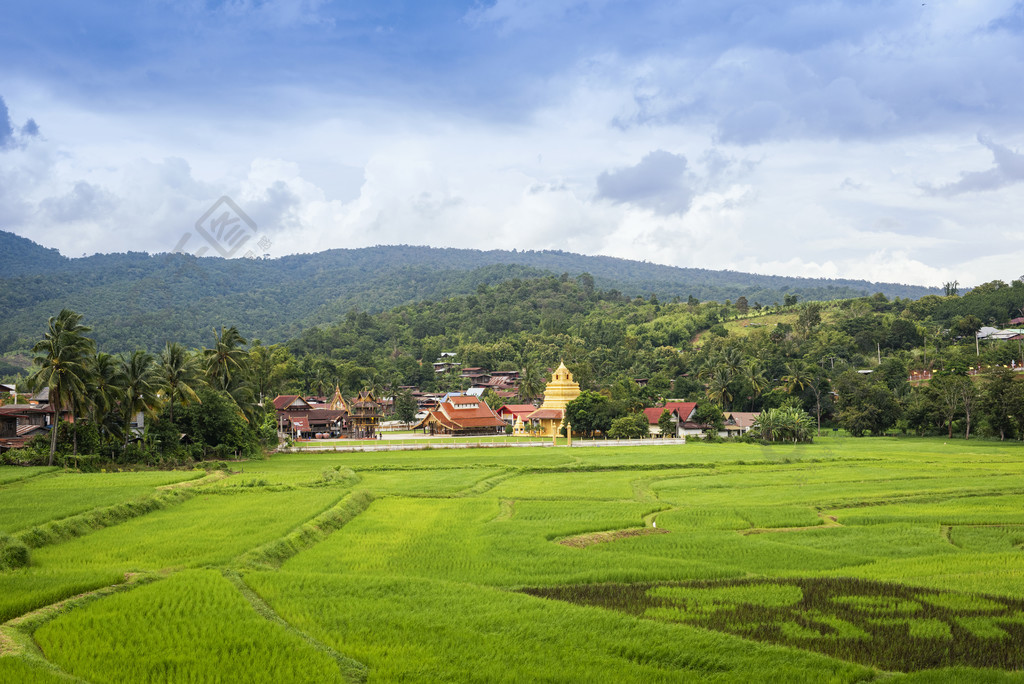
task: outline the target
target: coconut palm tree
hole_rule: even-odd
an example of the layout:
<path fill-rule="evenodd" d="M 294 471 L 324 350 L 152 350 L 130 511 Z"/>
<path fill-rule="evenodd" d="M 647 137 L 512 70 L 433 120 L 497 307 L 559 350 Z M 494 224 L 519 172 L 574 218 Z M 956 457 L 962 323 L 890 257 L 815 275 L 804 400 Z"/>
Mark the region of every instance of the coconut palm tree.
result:
<path fill-rule="evenodd" d="M 112 436 L 120 433 L 120 427 L 113 418 L 116 414 L 115 408 L 119 405 L 124 394 L 125 378 L 121 361 L 111 354 L 99 352 L 90 360 L 90 371 L 87 391 L 89 416 L 100 432 Z"/>
<path fill-rule="evenodd" d="M 786 374 L 781 377 L 782 387 L 790 394 L 794 393 L 798 388 L 802 391 L 809 379 L 809 375 L 803 363 L 796 361 L 792 361 L 785 365 Z"/>
<path fill-rule="evenodd" d="M 215 344 L 213 348 L 204 350 L 203 354 L 206 362 L 206 372 L 208 381 L 215 389 L 226 390 L 231 386 L 234 378 L 245 373 L 247 362 L 247 351 L 242 348 L 246 341 L 234 326 L 227 328 L 222 326 L 220 332 L 215 332 Z"/>
<path fill-rule="evenodd" d="M 525 401 L 531 401 L 545 391 L 546 384 L 539 367 L 536 361 L 531 358 L 526 358 L 520 371 L 517 387 L 520 398 Z"/>
<path fill-rule="evenodd" d="M 88 359 L 94 347 L 93 341 L 83 335 L 91 329 L 81 324 L 82 315 L 65 308 L 55 317 L 50 317 L 44 338 L 31 349 L 36 355 L 33 360 L 37 368 L 29 377 L 29 384 L 34 387 L 49 389 L 49 402 L 55 414 L 51 431 L 51 446 L 48 464 L 52 466 L 56 447 L 57 434 L 62 411 L 66 405 L 81 405 L 85 393 L 89 370 Z"/>
<path fill-rule="evenodd" d="M 167 342 L 159 360 L 157 368 L 160 389 L 168 403 L 170 421 L 174 422 L 174 408 L 175 402 L 185 405 L 194 402 L 202 403 L 195 390 L 203 383 L 197 359 L 186 350 L 179 342 Z"/>
<path fill-rule="evenodd" d="M 708 398 L 724 410 L 728 410 L 729 404 L 733 400 L 733 395 L 730 389 L 730 385 L 732 381 L 732 373 L 727 366 L 722 365 L 714 369 L 710 377 L 706 391 Z"/>
<path fill-rule="evenodd" d="M 123 361 L 124 387 L 121 403 L 124 420 L 124 445 L 126 449 L 131 432 L 131 418 L 140 412 L 149 417 L 155 415 L 159 400 L 160 378 L 154 356 L 145 351 L 135 350 Z"/>
<path fill-rule="evenodd" d="M 763 392 L 768 386 L 768 381 L 762 364 L 757 359 L 748 359 L 742 367 L 742 372 L 743 378 L 751 388 L 753 395 L 751 402 L 755 398 L 760 397 Z"/>

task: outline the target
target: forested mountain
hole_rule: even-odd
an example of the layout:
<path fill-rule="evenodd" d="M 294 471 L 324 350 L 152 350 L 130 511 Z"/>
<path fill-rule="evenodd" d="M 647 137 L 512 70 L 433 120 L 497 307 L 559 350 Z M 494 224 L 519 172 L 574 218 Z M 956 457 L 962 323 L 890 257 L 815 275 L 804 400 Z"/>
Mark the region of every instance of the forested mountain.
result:
<path fill-rule="evenodd" d="M 49 316 L 67 306 L 83 314 L 95 327 L 98 344 L 113 352 L 143 348 L 156 351 L 170 338 L 194 347 L 206 343 L 214 326 L 233 325 L 266 342 L 286 341 L 311 326 L 332 323 L 353 309 L 375 313 L 408 303 L 473 292 L 482 285 L 549 274 L 592 274 L 596 287 L 621 291 L 624 295 L 723 301 L 741 297 L 768 305 L 795 294 L 801 301 L 841 299 L 881 292 L 890 297 L 916 298 L 939 291 L 928 288 L 850 280 L 809 279 L 680 268 L 608 257 L 593 257 L 554 251 L 487 251 L 406 246 L 386 246 L 336 250 L 264 260 L 225 259 L 174 254 L 123 253 L 69 259 L 18 236 L 0 230 L 0 263 L 4 264 L 0 284 L 0 352 L 31 346 Z"/>

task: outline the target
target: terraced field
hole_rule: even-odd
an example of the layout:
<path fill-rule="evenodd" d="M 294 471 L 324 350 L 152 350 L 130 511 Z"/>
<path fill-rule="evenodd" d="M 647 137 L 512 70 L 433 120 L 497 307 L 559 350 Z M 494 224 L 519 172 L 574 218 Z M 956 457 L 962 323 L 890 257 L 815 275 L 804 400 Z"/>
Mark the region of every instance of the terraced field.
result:
<path fill-rule="evenodd" d="M 0 682 L 261 681 L 638 681 L 1024 681 L 1024 446 L 941 440 L 827 438 L 808 446 L 702 445 L 613 448 L 522 448 L 381 453 L 296 453 L 229 465 L 232 472 L 75 473 L 49 469 L 0 469 Z"/>

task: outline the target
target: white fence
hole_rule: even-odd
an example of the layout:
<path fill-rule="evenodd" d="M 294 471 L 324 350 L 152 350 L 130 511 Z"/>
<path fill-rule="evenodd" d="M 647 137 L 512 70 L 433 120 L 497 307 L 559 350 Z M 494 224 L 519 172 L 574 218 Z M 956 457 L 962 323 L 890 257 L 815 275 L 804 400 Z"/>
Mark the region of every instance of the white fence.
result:
<path fill-rule="evenodd" d="M 432 443 L 350 444 L 286 447 L 279 448 L 278 453 L 339 452 L 378 452 L 451 449 L 541 447 L 568 446 L 563 443 L 556 445 L 547 439 L 543 441 L 515 442 L 440 442 Z M 686 443 L 686 438 L 646 439 L 613 439 L 591 440 L 576 439 L 569 447 L 639 446 L 650 445 L 681 445 Z"/>

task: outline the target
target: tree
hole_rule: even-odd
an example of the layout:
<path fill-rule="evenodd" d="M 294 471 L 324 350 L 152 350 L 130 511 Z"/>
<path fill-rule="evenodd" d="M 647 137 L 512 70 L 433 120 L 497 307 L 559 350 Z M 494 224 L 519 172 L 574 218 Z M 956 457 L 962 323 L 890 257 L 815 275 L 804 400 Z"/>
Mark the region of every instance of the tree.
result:
<path fill-rule="evenodd" d="M 220 331 L 215 333 L 215 343 L 213 348 L 207 349 L 203 352 L 206 363 L 206 371 L 209 382 L 215 389 L 226 390 L 233 384 L 233 379 L 237 376 L 243 375 L 246 367 L 247 355 L 246 351 L 242 348 L 246 341 L 235 327 L 226 328 L 222 326 Z"/>
<path fill-rule="evenodd" d="M 810 334 L 811 331 L 821 323 L 821 317 L 822 305 L 817 302 L 813 302 L 806 305 L 801 312 L 798 318 L 798 327 L 803 330 L 805 334 Z"/>
<path fill-rule="evenodd" d="M 130 354 L 123 364 L 124 385 L 121 406 L 124 418 L 124 445 L 126 449 L 130 436 L 130 425 L 133 417 L 139 413 L 150 418 L 155 415 L 158 402 L 158 394 L 160 386 L 160 378 L 154 357 L 147 352 L 136 350 Z"/>
<path fill-rule="evenodd" d="M 411 423 L 415 420 L 418 409 L 417 403 L 408 390 L 402 390 L 397 393 L 394 404 L 395 413 L 395 417 L 402 422 L 407 424 Z"/>
<path fill-rule="evenodd" d="M 980 410 L 991 431 L 999 434 L 1001 440 L 1005 440 L 1008 433 L 1012 436 L 1019 419 L 1015 419 L 1015 415 L 1024 417 L 1024 383 L 1015 380 L 1016 373 L 1006 368 L 999 368 L 987 377 L 982 392 Z"/>
<path fill-rule="evenodd" d="M 730 387 L 733 377 L 733 373 L 728 366 L 722 365 L 713 369 L 710 377 L 706 391 L 707 397 L 722 409 L 727 409 L 733 398 L 733 394 Z"/>
<path fill-rule="evenodd" d="M 611 400 L 605 396 L 589 390 L 583 390 L 579 396 L 566 404 L 565 415 L 565 422 L 571 424 L 573 431 L 588 436 L 593 436 L 595 432 L 607 433 L 611 426 L 612 420 L 618 415 Z"/>
<path fill-rule="evenodd" d="M 176 342 L 167 342 L 160 358 L 157 370 L 159 388 L 168 404 L 170 422 L 174 422 L 174 408 L 175 402 L 187 405 L 193 401 L 199 401 L 195 388 L 201 385 L 201 379 L 200 370 L 195 358 L 187 352 L 181 344 Z"/>
<path fill-rule="evenodd" d="M 627 439 L 644 438 L 649 436 L 649 422 L 645 415 L 642 413 L 633 413 L 613 419 L 607 433 L 609 438 L 618 439 Z"/>
<path fill-rule="evenodd" d="M 746 297 L 741 295 L 736 301 L 735 306 L 738 312 L 742 316 L 746 316 L 749 310 L 749 306 L 748 301 Z"/>
<path fill-rule="evenodd" d="M 756 418 L 750 434 L 755 437 L 768 441 L 785 441 L 800 442 L 811 441 L 811 431 L 813 427 L 813 422 L 811 418 L 806 412 L 799 408 L 786 406 L 787 407 L 772 408 L 763 412 Z"/>
<path fill-rule="evenodd" d="M 49 389 L 49 403 L 55 413 L 51 430 L 51 444 L 48 465 L 52 466 L 56 448 L 57 434 L 62 412 L 65 406 L 80 403 L 79 399 L 85 394 L 88 377 L 88 359 L 94 347 L 92 340 L 83 335 L 91 329 L 81 324 L 82 315 L 65 308 L 57 316 L 48 318 L 48 329 L 42 340 L 31 348 L 36 355 L 33 360 L 36 369 L 29 377 L 30 386 Z"/>
<path fill-rule="evenodd" d="M 948 437 L 952 439 L 953 421 L 961 412 L 963 398 L 967 393 L 964 384 L 971 384 L 971 380 L 965 373 L 953 372 L 940 372 L 935 375 L 929 384 L 929 392 L 934 403 L 937 407 L 948 427 Z"/>
<path fill-rule="evenodd" d="M 902 409 L 892 393 L 884 383 L 872 380 L 851 370 L 839 376 L 835 384 L 839 412 L 837 416 L 839 424 L 854 436 L 861 436 L 866 431 L 876 436 L 882 435 L 895 424 L 902 414 Z"/>
<path fill-rule="evenodd" d="M 523 364 L 518 381 L 518 391 L 520 399 L 526 401 L 531 401 L 543 393 L 546 387 L 546 384 L 538 366 L 536 361 L 529 357 Z"/>
<path fill-rule="evenodd" d="M 121 426 L 115 410 L 124 395 L 125 379 L 122 362 L 116 357 L 110 354 L 99 352 L 91 359 L 88 384 L 87 388 L 89 413 L 90 418 L 97 427 L 101 437 L 111 439 L 120 434 Z"/>
<path fill-rule="evenodd" d="M 715 434 L 724 429 L 724 415 L 722 410 L 717 404 L 709 402 L 699 402 L 694 413 L 694 421 L 705 426 L 705 434 Z"/>
<path fill-rule="evenodd" d="M 676 423 L 672 419 L 671 413 L 667 409 L 663 409 L 657 423 L 658 425 L 660 434 L 662 438 L 667 437 L 670 435 L 674 437 L 676 433 L 675 429 Z"/>

